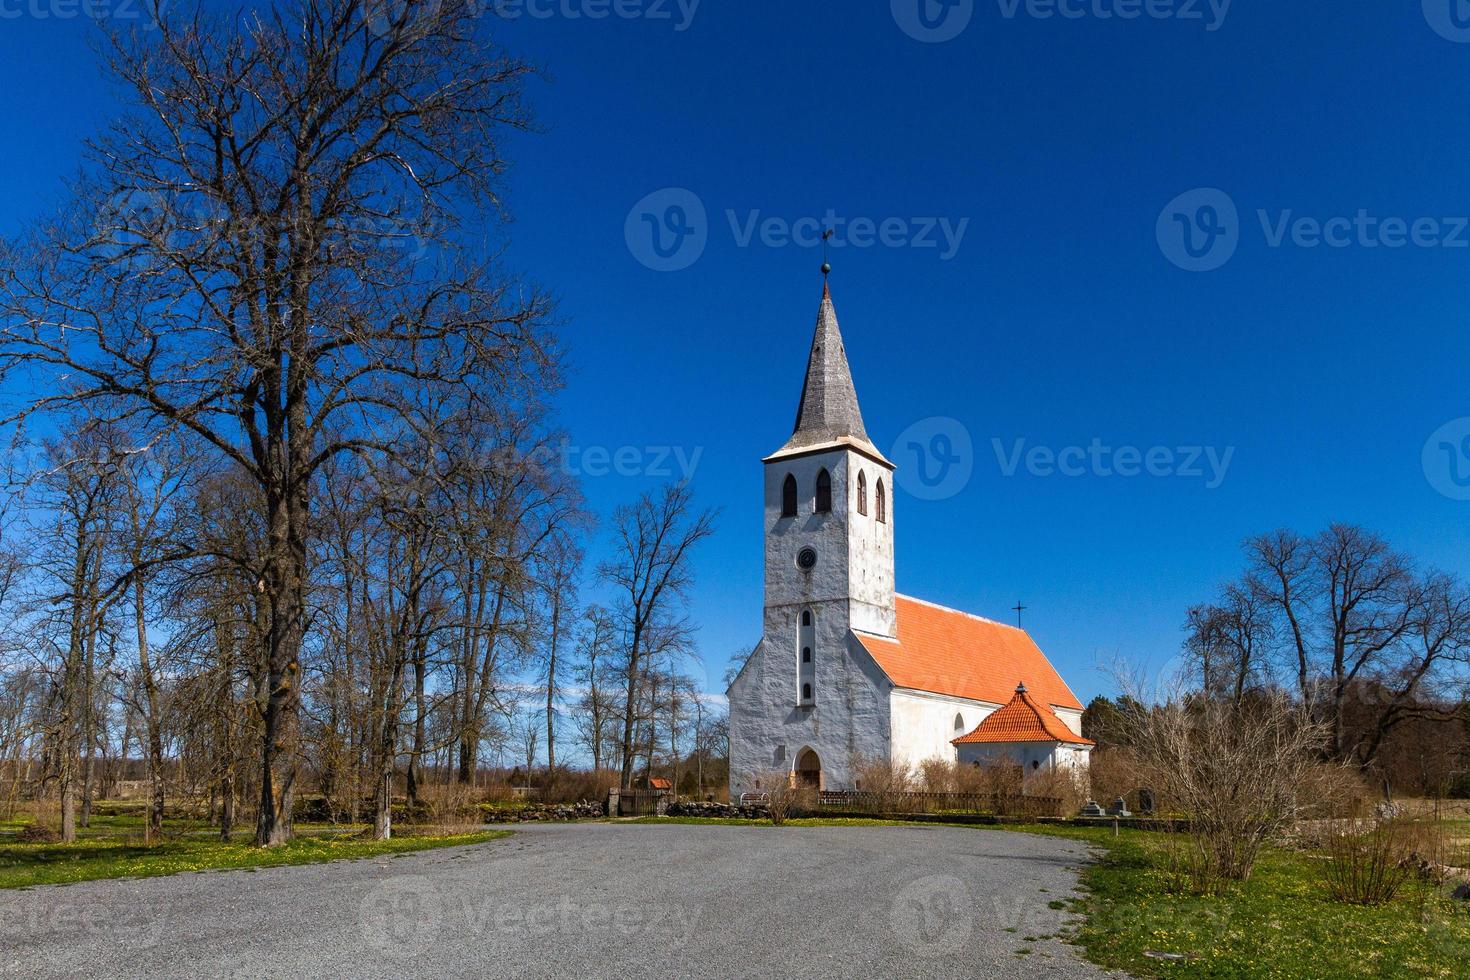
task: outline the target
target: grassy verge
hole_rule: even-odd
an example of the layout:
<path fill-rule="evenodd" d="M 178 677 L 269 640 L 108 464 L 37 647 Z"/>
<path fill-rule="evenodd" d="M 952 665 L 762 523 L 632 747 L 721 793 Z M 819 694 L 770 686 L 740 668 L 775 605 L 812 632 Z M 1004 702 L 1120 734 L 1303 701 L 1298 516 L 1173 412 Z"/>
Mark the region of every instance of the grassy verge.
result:
<path fill-rule="evenodd" d="M 202 840 L 177 840 L 152 846 L 108 840 L 85 841 L 70 845 L 50 844 L 20 844 L 0 847 L 0 888 L 16 888 L 124 877 L 149 877 L 205 870 L 251 869 L 391 855 L 420 850 L 481 843 L 509 835 L 509 830 L 441 837 L 396 837 L 386 842 L 338 835 L 302 837 L 280 848 L 262 849 L 247 844 Z"/>
<path fill-rule="evenodd" d="M 202 819 L 170 818 L 166 825 L 167 840 L 149 846 L 141 843 L 142 815 L 127 809 L 94 815 L 89 828 L 79 830 L 79 840 L 74 844 L 21 843 L 14 836 L 26 823 L 25 817 L 0 823 L 0 888 L 18 888 L 122 877 L 150 877 L 196 871 L 261 868 L 383 856 L 435 848 L 481 843 L 510 835 L 509 829 L 440 836 L 406 834 L 383 842 L 359 837 L 362 828 L 320 825 L 298 825 L 298 839 L 280 848 L 263 849 L 252 846 L 245 831 L 226 844 Z"/>
<path fill-rule="evenodd" d="M 1461 977 L 1470 961 L 1470 911 L 1425 887 L 1409 887 L 1397 902 L 1378 907 L 1349 906 L 1329 900 L 1321 882 L 1319 861 L 1309 855 L 1281 849 L 1265 849 L 1250 881 L 1223 896 L 1209 898 L 1170 893 L 1163 865 L 1161 835 L 1127 830 L 1115 839 L 1108 830 L 1070 827 L 1033 827 L 1028 831 L 1088 841 L 1104 849 L 1100 859 L 1083 870 L 1081 893 L 1070 904 L 1087 917 L 1072 937 L 1094 962 L 1144 977 L 1232 978 L 1318 978 Z M 1147 956 L 1148 952 L 1185 957 L 1171 961 Z"/>

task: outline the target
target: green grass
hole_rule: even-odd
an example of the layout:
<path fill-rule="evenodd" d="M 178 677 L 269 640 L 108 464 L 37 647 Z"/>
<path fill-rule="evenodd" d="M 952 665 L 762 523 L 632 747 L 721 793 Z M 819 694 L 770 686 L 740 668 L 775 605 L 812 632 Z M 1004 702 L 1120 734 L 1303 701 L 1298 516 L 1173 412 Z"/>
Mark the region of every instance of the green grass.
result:
<path fill-rule="evenodd" d="M 1146 977 L 1231 978 L 1363 978 L 1464 976 L 1470 957 L 1470 910 L 1416 888 L 1396 903 L 1370 909 L 1331 902 L 1321 884 L 1319 862 L 1299 852 L 1265 849 L 1250 881 L 1226 895 L 1211 898 L 1171 894 L 1161 860 L 1160 835 L 1127 830 L 1115 840 L 1107 829 L 1040 827 L 1025 830 L 1083 840 L 1104 847 L 1103 857 L 1082 870 L 1082 892 L 1071 905 L 1087 917 L 1072 937 L 1095 963 Z M 1185 961 L 1170 962 L 1145 957 L 1146 951 L 1184 955 Z"/>
<path fill-rule="evenodd" d="M 205 820 L 181 813 L 171 813 L 165 823 L 165 840 L 148 846 L 141 842 L 145 809 L 137 804 L 106 804 L 94 811 L 89 827 L 78 829 L 78 840 L 74 844 L 24 843 L 15 836 L 31 820 L 27 815 L 0 821 L 0 888 L 18 888 L 122 877 L 149 877 L 196 871 L 261 868 L 393 855 L 427 849 L 480 843 L 508 836 L 512 831 L 502 830 L 447 836 L 397 836 L 386 842 L 361 838 L 362 826 L 297 824 L 298 839 L 283 847 L 264 849 L 251 846 L 252 830 L 241 830 L 226 844 Z"/>
<path fill-rule="evenodd" d="M 303 836 L 279 848 L 261 849 L 245 843 L 202 839 L 180 839 L 150 846 L 119 840 L 98 839 L 70 844 L 16 844 L 0 846 L 0 888 L 18 888 L 124 877 L 149 877 L 197 871 L 261 868 L 393 855 L 420 850 L 481 843 L 510 835 L 511 831 L 503 830 L 443 837 L 397 837 L 383 842 L 342 835 Z"/>

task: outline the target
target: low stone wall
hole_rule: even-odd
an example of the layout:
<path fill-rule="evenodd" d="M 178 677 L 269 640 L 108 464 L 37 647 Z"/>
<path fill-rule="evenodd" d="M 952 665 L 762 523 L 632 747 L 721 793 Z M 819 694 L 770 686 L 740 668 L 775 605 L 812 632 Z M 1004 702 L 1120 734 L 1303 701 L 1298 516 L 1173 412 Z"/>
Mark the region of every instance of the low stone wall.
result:
<path fill-rule="evenodd" d="M 666 816 L 675 817 L 689 817 L 767 819 L 770 814 L 765 804 L 734 805 L 715 802 L 689 801 L 679 801 L 668 805 Z"/>
<path fill-rule="evenodd" d="M 574 804 L 532 804 L 522 808 L 510 809 L 486 808 L 482 810 L 486 823 L 550 822 L 600 818 L 606 815 L 604 804 L 587 801 L 581 801 Z"/>

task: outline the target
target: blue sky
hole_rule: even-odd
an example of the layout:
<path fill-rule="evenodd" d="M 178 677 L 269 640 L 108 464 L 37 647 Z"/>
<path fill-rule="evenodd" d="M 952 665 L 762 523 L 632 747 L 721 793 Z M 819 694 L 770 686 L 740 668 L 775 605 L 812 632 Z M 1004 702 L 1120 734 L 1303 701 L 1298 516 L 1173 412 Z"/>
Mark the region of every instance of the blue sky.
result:
<path fill-rule="evenodd" d="M 574 371 L 560 411 L 576 447 L 637 450 L 631 469 L 652 469 L 668 449 L 695 460 L 694 483 L 702 503 L 724 508 L 718 536 L 700 554 L 694 612 L 710 691 L 720 689 L 725 657 L 758 639 L 761 603 L 761 458 L 789 435 L 820 291 L 820 249 L 784 243 L 828 214 L 888 224 L 887 241 L 832 251 L 833 290 L 871 437 L 912 474 L 914 441 L 932 452 L 937 434 L 964 456 L 935 500 L 902 481 L 895 501 L 900 591 L 1003 620 L 1019 599 L 1028 627 L 1084 700 L 1111 687 L 1097 664 L 1113 657 L 1159 666 L 1176 654 L 1187 605 L 1238 570 L 1244 536 L 1283 525 L 1311 531 L 1335 519 L 1379 529 L 1426 562 L 1470 573 L 1470 508 L 1438 450 L 1470 433 L 1470 32 L 1451 19 L 1449 3 L 933 3 L 924 41 L 915 0 L 841 4 L 623 0 L 645 16 L 590 18 L 599 0 L 539 0 L 516 20 L 485 19 L 504 44 L 547 69 L 531 91 L 542 133 L 515 140 L 508 198 L 512 262 L 558 294 Z M 0 3 L 0 233 L 11 233 L 62 195 L 83 141 L 113 114 L 84 22 Z M 586 476 L 588 497 L 604 513 L 659 481 L 657 475 Z M 1068 449 L 1132 447 L 1157 470 L 1190 469 L 1202 475 L 1104 475 L 1093 454 Z M 683 202 L 689 249 L 657 271 L 644 213 L 667 232 Z M 1072 476 L 1044 465 L 1062 453 Z"/>

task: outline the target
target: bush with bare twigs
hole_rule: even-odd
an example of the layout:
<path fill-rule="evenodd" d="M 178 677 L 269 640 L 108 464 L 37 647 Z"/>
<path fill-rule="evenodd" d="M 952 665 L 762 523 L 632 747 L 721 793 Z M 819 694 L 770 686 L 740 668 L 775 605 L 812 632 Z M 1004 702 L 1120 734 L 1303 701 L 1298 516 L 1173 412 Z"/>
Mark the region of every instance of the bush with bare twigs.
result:
<path fill-rule="evenodd" d="M 897 765 L 888 757 L 860 758 L 854 761 L 853 769 L 857 789 L 865 803 L 865 807 L 875 812 L 896 814 L 916 812 L 924 808 L 911 794 L 918 792 L 923 784 L 907 766 Z"/>
<path fill-rule="evenodd" d="M 778 826 L 784 824 L 789 818 L 802 816 L 816 811 L 817 805 L 817 792 L 809 785 L 793 779 L 789 772 L 777 771 L 767 775 L 760 783 L 771 823 Z"/>
<path fill-rule="evenodd" d="M 1300 794 L 1327 734 L 1325 728 L 1285 695 L 1265 691 L 1237 701 L 1190 694 L 1149 706 L 1141 699 L 1123 716 L 1126 739 L 1143 779 L 1154 789 L 1160 809 L 1187 816 L 1190 830 L 1167 851 L 1177 887 L 1206 895 L 1249 878 L 1262 845 L 1304 812 L 1304 802 Z"/>
<path fill-rule="evenodd" d="M 1118 798 L 1123 798 L 1134 811 L 1141 810 L 1140 790 L 1153 788 L 1145 785 L 1146 781 L 1132 752 L 1125 747 L 1111 746 L 1107 748 L 1094 750 L 1090 756 L 1087 778 L 1090 789 L 1090 798 L 1101 802 L 1105 805 Z"/>
<path fill-rule="evenodd" d="M 570 804 L 586 801 L 598 801 L 607 799 L 609 788 L 620 785 L 621 774 L 610 770 L 598 771 L 558 768 L 541 786 L 538 798 L 541 802 L 552 804 Z"/>
<path fill-rule="evenodd" d="M 1323 849 L 1322 875 L 1327 892 L 1335 901 L 1359 905 L 1381 905 L 1394 900 L 1406 884 L 1416 883 L 1422 886 L 1421 895 L 1426 896 L 1442 885 L 1451 869 L 1446 863 L 1449 856 L 1450 844 L 1442 823 L 1431 817 L 1396 816 L 1382 820 L 1342 822 L 1335 833 L 1328 834 Z"/>
<path fill-rule="evenodd" d="M 1076 772 L 1064 767 L 1054 767 L 1035 772 L 1026 778 L 1020 803 L 1024 808 L 1026 799 L 1056 801 L 1047 805 L 1044 812 L 1037 806 L 1029 806 L 1030 815 L 1053 816 L 1076 815 L 1086 800 L 1086 790 L 1081 778 Z"/>
<path fill-rule="evenodd" d="M 452 782 L 424 784 L 418 788 L 419 805 L 416 823 L 420 830 L 432 830 L 446 834 L 461 834 L 473 832 L 485 822 L 478 808 L 478 793 L 468 784 Z"/>

